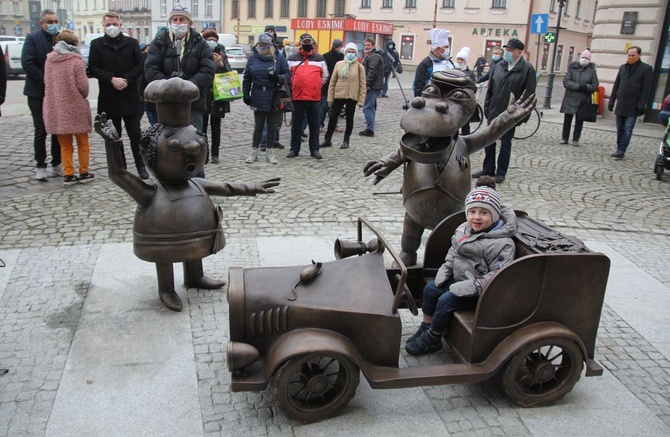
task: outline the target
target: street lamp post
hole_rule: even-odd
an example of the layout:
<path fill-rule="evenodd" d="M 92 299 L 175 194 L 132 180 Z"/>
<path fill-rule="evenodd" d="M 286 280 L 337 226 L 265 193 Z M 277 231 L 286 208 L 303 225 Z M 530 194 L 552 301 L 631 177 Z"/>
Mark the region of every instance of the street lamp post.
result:
<path fill-rule="evenodd" d="M 561 25 L 561 20 L 563 8 L 566 0 L 558 0 L 559 6 L 557 23 L 556 30 L 556 37 L 554 41 L 554 48 L 551 66 L 551 70 L 548 75 L 547 82 L 545 100 L 543 107 L 545 109 L 551 109 L 551 99 L 553 90 L 553 86 L 555 75 L 555 64 L 557 56 L 557 50 L 558 46 L 559 36 Z"/>

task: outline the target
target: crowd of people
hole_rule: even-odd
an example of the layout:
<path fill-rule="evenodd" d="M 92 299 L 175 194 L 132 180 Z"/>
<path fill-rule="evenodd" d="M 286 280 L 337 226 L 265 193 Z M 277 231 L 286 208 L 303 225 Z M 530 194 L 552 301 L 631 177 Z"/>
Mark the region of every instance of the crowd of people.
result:
<path fill-rule="evenodd" d="M 257 38 L 242 78 L 243 102 L 254 112 L 254 127 L 250 138 L 251 152 L 246 163 L 258 162 L 259 153 L 264 152 L 264 161 L 275 165 L 278 161 L 274 151 L 285 148 L 279 141 L 282 115 L 277 103 L 277 88 L 283 84 L 291 87 L 293 109 L 288 158 L 299 157 L 302 142 L 306 140 L 311 158 L 323 159 L 320 149 L 332 146 L 334 132 L 345 132 L 340 148 L 350 147 L 356 107 L 362 110 L 366 125 L 359 136 L 374 137 L 378 98 L 388 97 L 389 81 L 402 72 L 400 57 L 392 40 L 387 40 L 384 50 L 377 49 L 375 38 L 366 38 L 361 46 L 335 38 L 329 50 L 321 54 L 314 38 L 309 33 L 301 34 L 296 48 L 288 40 L 278 41 L 274 25 L 268 25 Z M 210 129 L 211 163 L 216 164 L 220 158 L 222 120 L 230 110 L 230 103 L 213 98 L 213 81 L 215 74 L 233 71 L 215 29 L 205 29 L 201 34 L 194 29 L 190 13 L 186 7 L 175 5 L 169 14 L 167 27 L 160 30 L 150 44 L 140 43 L 122 32 L 123 25 L 119 14 L 111 10 L 101 17 L 105 35 L 91 42 L 86 75 L 98 80 L 99 90 L 97 112 L 106 114 L 121 135 L 124 126 L 137 174 L 147 180 L 149 175 L 140 154 L 141 120 L 145 112 L 151 126 L 157 122 L 156 106 L 143 98 L 143 90 L 152 81 L 179 77 L 197 84 L 201 96 L 191 103 L 190 121 L 201 133 Z M 90 181 L 95 176 L 88 171 L 88 141 L 90 110 L 87 105 L 88 89 L 75 74 L 61 75 L 64 58 L 68 64 L 83 63 L 75 34 L 59 28 L 57 13 L 45 8 L 40 15 L 40 29 L 26 36 L 21 60 L 26 74 L 24 89 L 34 126 L 35 179 L 45 182 L 48 177 L 62 177 L 66 185 Z M 468 65 L 471 49 L 462 46 L 453 57 L 448 29 L 433 28 L 429 32 L 431 51 L 417 66 L 412 87 L 414 97 L 419 97 L 435 72 L 453 69 L 460 70 L 475 83 L 488 82 L 484 113 L 488 123 L 506 109 L 510 94 L 518 98 L 522 92 L 535 93 L 537 81 L 535 69 L 524 58 L 525 43 L 515 38 L 492 50 L 490 63 L 480 52 L 470 71 Z M 639 60 L 641 49 L 633 46 L 628 52 L 628 61 L 619 71 L 609 104 L 617 119 L 617 150 L 611 156 L 623 160 L 637 117 L 645 113 L 652 85 L 652 67 Z M 589 100 L 599 85 L 595 67 L 588 49 L 582 52 L 579 61 L 571 63 L 563 81 L 566 91 L 561 107 L 564 118 L 561 144 L 568 144 L 573 119 L 572 145 L 578 145 L 584 121 L 577 114 L 581 105 Z M 487 146 L 482 170 L 473 173 L 473 177 L 492 176 L 498 184 L 505 180 L 511 156 L 514 127 L 500 139 L 500 151 L 496 161 L 496 143 Z M 65 104 L 77 112 L 76 123 L 63 122 L 52 106 Z M 73 137 L 78 147 L 79 173 L 75 174 L 73 159 Z M 51 162 L 48 167 L 46 142 L 50 135 Z M 341 115 L 345 120 L 345 129 L 338 126 Z M 469 123 L 460 132 L 466 136 L 469 132 Z"/>

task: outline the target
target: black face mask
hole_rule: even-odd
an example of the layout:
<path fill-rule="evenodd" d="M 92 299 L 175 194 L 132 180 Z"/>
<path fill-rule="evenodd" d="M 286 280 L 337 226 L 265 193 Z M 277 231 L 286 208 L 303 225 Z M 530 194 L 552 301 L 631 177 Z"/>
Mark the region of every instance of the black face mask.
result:
<path fill-rule="evenodd" d="M 301 46 L 302 50 L 306 52 L 309 52 L 313 50 L 313 45 L 309 44 L 305 44 Z"/>

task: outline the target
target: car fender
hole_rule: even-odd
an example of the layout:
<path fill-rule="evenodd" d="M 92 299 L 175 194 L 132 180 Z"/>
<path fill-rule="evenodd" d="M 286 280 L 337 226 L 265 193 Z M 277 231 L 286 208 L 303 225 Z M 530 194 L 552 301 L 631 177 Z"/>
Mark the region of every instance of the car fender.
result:
<path fill-rule="evenodd" d="M 356 347 L 347 337 L 332 331 L 321 329 L 298 329 L 290 332 L 284 335 L 276 341 L 273 344 L 268 350 L 264 362 L 264 376 L 266 380 L 270 379 L 278 367 L 285 362 L 293 357 L 311 354 L 332 354 L 350 359 L 354 363 L 360 368 L 365 365 Z"/>
<path fill-rule="evenodd" d="M 589 364 L 585 345 L 577 334 L 565 325 L 557 322 L 541 322 L 526 326 L 516 331 L 501 342 L 492 352 L 483 364 L 492 370 L 497 371 L 522 348 L 526 345 L 542 339 L 556 337 L 567 338 L 577 343 L 582 351 L 583 359 Z"/>

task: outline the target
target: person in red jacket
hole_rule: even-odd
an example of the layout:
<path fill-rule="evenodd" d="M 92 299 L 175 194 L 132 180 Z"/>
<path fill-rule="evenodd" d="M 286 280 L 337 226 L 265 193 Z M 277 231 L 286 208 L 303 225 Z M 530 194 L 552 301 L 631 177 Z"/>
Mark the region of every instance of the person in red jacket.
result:
<path fill-rule="evenodd" d="M 309 127 L 309 143 L 310 155 L 316 159 L 322 159 L 319 149 L 319 121 L 321 94 L 322 85 L 326 82 L 329 74 L 325 59 L 321 54 L 316 53 L 315 42 L 310 34 L 305 33 L 300 36 L 300 46 L 298 50 L 290 55 L 287 59 L 291 73 L 292 95 L 294 107 L 293 119 L 291 129 L 291 146 L 286 158 L 293 158 L 299 156 L 301 137 L 301 128 L 305 117 L 307 118 Z"/>

